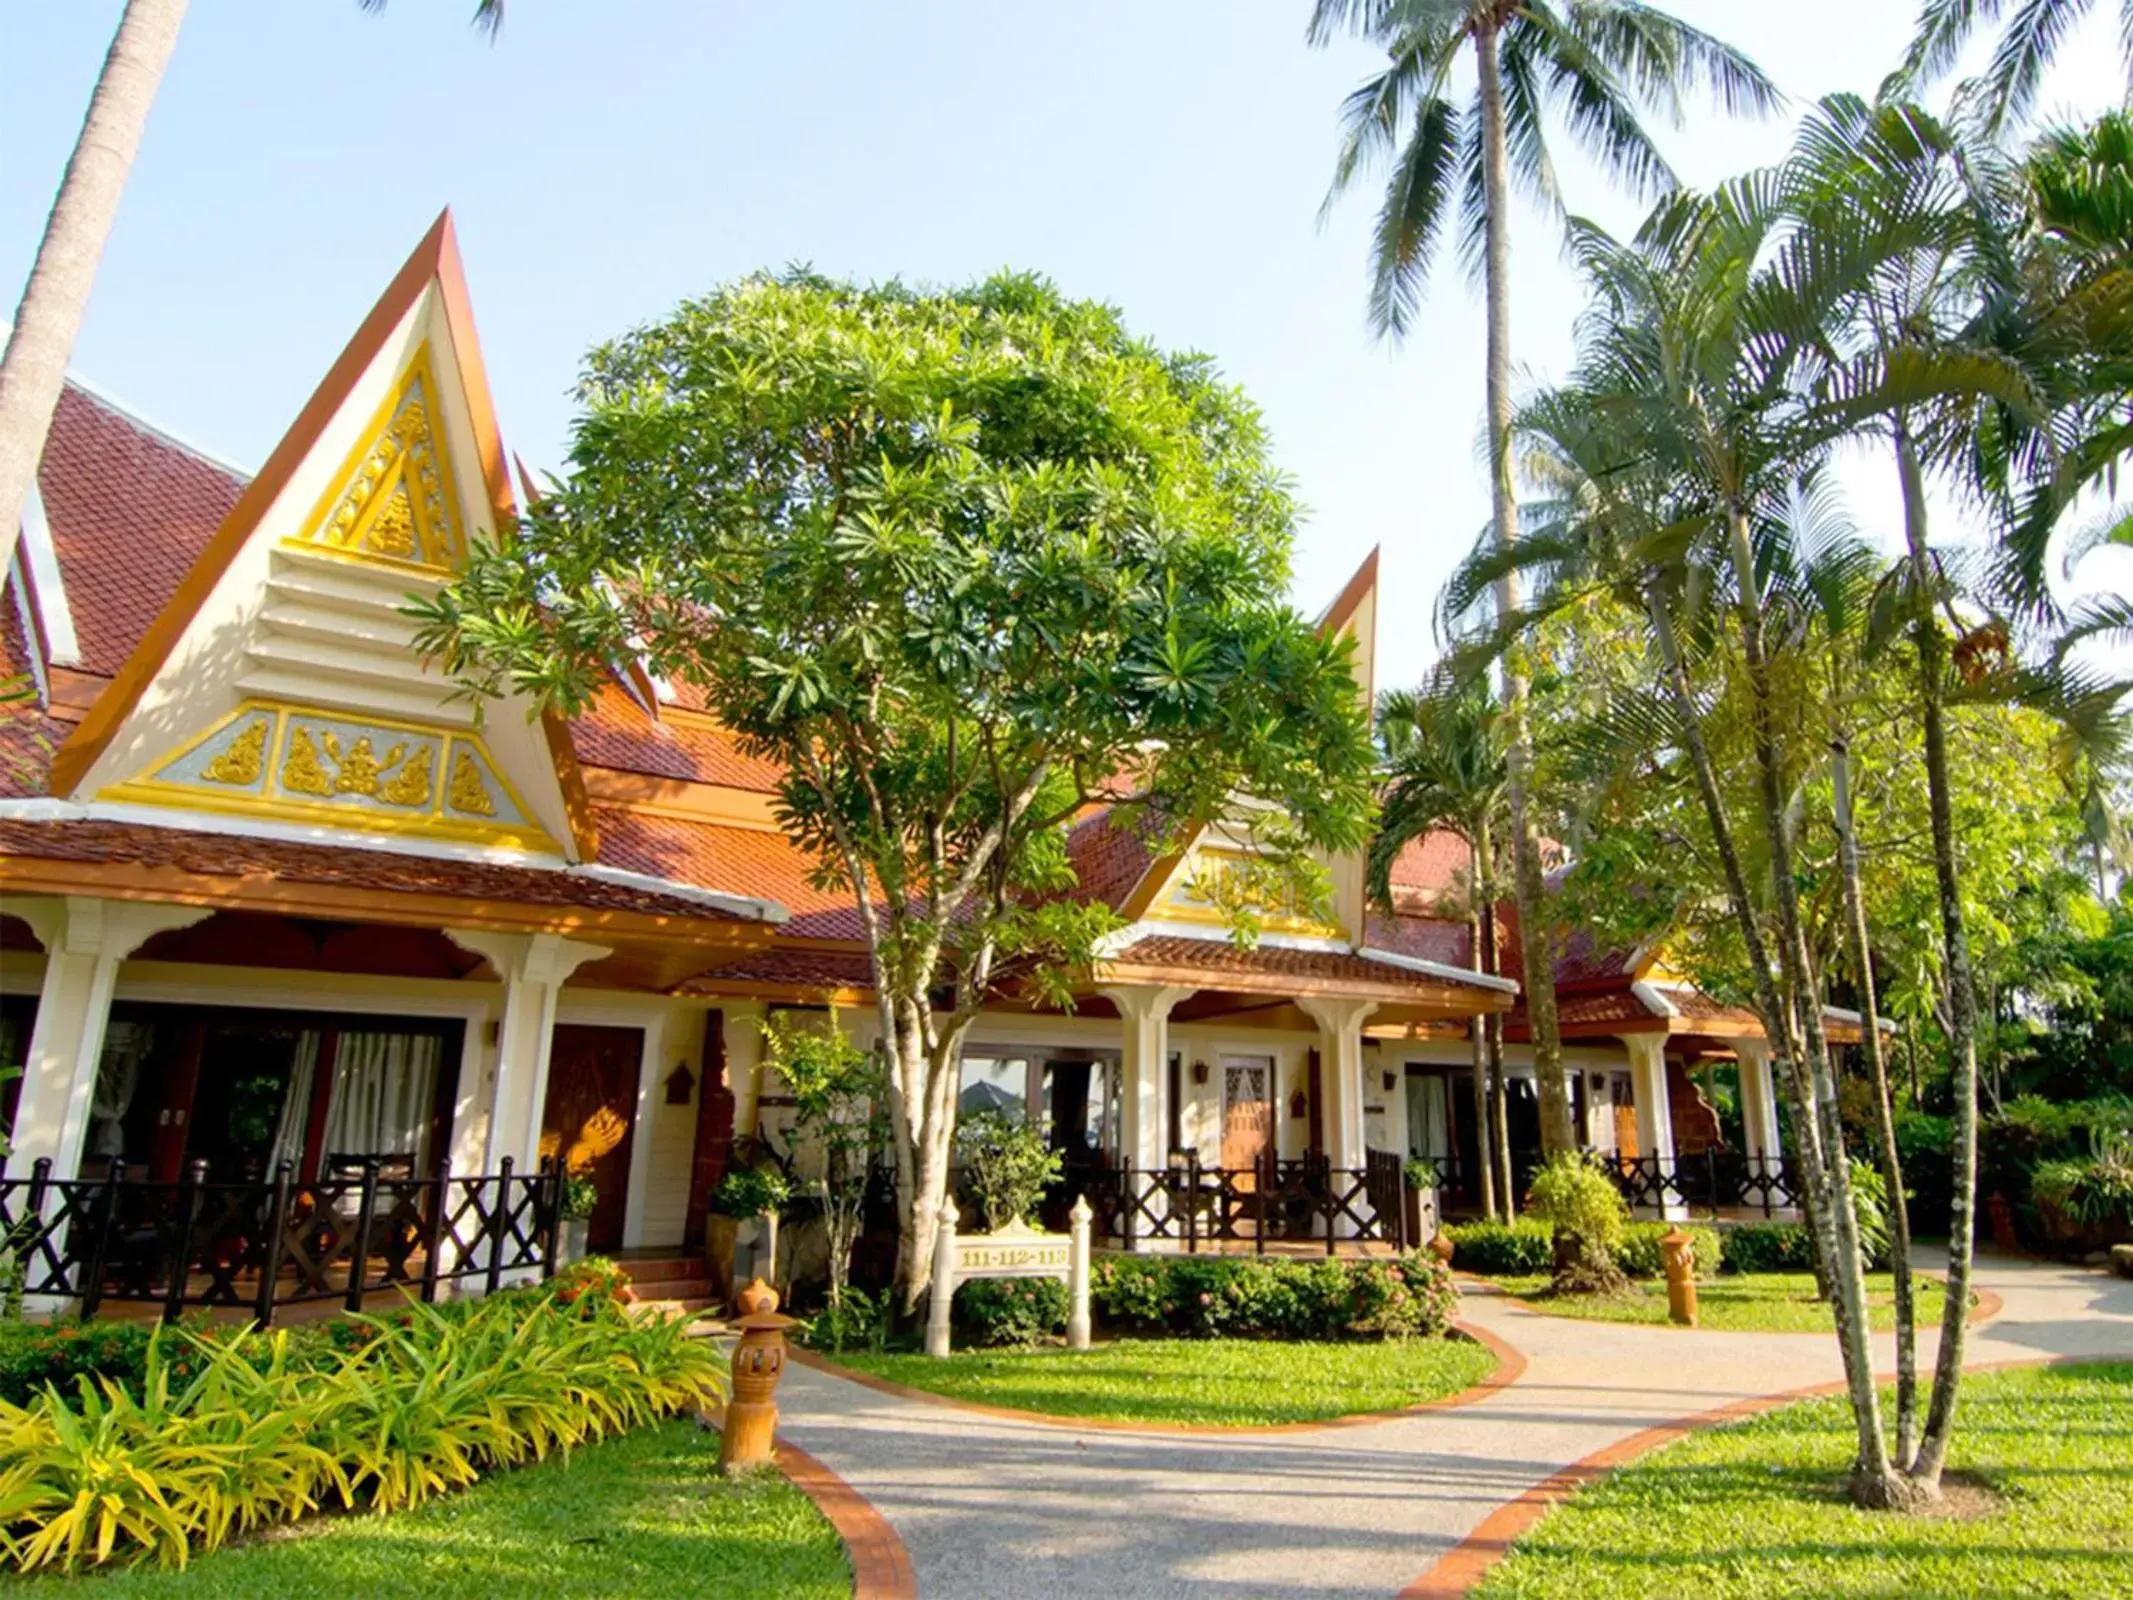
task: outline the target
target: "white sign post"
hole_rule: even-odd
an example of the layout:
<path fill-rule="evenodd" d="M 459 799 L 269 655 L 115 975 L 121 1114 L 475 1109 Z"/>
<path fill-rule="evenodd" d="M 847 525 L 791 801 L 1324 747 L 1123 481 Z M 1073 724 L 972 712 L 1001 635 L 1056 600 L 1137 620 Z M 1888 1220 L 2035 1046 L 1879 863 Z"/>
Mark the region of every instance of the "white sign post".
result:
<path fill-rule="evenodd" d="M 1066 1235 L 1043 1232 L 1016 1223 L 994 1233 L 961 1238 L 957 1232 L 959 1214 L 951 1198 L 942 1206 L 938 1219 L 925 1347 L 928 1357 L 943 1358 L 950 1354 L 952 1302 L 957 1284 L 968 1278 L 1039 1276 L 1064 1279 L 1069 1285 L 1070 1308 L 1067 1331 L 1070 1348 L 1088 1349 L 1091 1333 L 1089 1298 L 1091 1212 L 1085 1198 L 1078 1198 L 1070 1215 L 1071 1231 Z"/>

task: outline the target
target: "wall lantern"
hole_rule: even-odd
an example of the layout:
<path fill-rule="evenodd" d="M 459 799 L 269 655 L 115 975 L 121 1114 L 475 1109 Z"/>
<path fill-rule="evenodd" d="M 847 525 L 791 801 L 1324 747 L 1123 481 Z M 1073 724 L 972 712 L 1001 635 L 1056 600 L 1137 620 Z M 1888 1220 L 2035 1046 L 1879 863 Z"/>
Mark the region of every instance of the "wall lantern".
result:
<path fill-rule="evenodd" d="M 1385 1092 L 1389 1093 L 1395 1090 L 1398 1079 L 1397 1073 L 1393 1071 L 1387 1071 L 1382 1074 L 1383 1088 Z"/>
<path fill-rule="evenodd" d="M 691 1104 L 696 1080 L 685 1062 L 677 1063 L 674 1071 L 664 1080 L 665 1100 L 668 1105 L 683 1106 Z"/>
<path fill-rule="evenodd" d="M 1209 1081 L 1210 1069 L 1207 1063 L 1203 1060 L 1195 1060 L 1192 1069 L 1193 1082 L 1197 1085 L 1204 1085 Z"/>
<path fill-rule="evenodd" d="M 1290 1097 L 1289 1112 L 1291 1119 L 1301 1119 L 1307 1116 L 1309 1109 L 1309 1100 L 1305 1091 L 1298 1088 Z"/>

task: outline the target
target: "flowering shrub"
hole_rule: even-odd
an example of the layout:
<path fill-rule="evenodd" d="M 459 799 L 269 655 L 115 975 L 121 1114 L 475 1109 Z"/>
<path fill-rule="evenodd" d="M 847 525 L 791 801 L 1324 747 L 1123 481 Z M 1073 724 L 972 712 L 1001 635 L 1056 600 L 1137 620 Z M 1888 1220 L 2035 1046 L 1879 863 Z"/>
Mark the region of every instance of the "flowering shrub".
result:
<path fill-rule="evenodd" d="M 1092 1266 L 1091 1306 L 1099 1323 L 1118 1330 L 1203 1337 L 1261 1337 L 1318 1340 L 1360 1336 L 1395 1337 L 1443 1333 L 1453 1317 L 1458 1297 L 1446 1269 L 1431 1256 L 1414 1254 L 1399 1258 L 1361 1261 L 1210 1257 L 1107 1256 Z"/>
<path fill-rule="evenodd" d="M 1064 1330 L 1069 1307 L 1067 1286 L 1054 1278 L 979 1278 L 958 1285 L 952 1309 L 953 1318 L 970 1342 L 985 1345 L 1028 1344 Z"/>

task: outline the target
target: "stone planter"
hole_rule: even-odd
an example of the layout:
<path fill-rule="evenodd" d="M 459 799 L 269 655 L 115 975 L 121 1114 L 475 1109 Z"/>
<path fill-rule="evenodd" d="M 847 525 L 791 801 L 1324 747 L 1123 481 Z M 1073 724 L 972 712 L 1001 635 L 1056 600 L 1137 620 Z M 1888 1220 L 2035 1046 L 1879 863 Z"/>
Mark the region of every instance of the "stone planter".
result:
<path fill-rule="evenodd" d="M 762 1230 L 761 1219 L 728 1217 L 714 1212 L 708 1215 L 705 1237 L 705 1248 L 708 1274 L 716 1299 L 723 1303 L 731 1302 L 740 1286 L 747 1282 L 747 1274 L 737 1272 L 737 1266 L 750 1264 Z"/>
<path fill-rule="evenodd" d="M 557 1266 L 565 1266 L 587 1258 L 590 1218 L 566 1218 L 561 1221 L 558 1240 Z"/>

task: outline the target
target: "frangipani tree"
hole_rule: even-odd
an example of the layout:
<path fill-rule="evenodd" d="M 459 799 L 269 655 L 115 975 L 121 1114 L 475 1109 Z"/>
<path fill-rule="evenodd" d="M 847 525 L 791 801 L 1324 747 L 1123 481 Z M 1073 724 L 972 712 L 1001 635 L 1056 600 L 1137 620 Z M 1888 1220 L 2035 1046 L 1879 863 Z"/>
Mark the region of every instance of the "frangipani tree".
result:
<path fill-rule="evenodd" d="M 591 354 L 568 478 L 428 612 L 422 641 L 479 688 L 515 687 L 566 711 L 583 706 L 623 655 L 695 685 L 747 748 L 780 764 L 780 824 L 816 857 L 822 881 L 850 891 L 870 952 L 889 1081 L 906 1307 L 924 1291 L 948 1171 L 964 1037 L 989 994 L 1014 981 L 1057 1001 L 1116 917 L 1072 898 L 1066 827 L 1098 802 L 1140 817 L 1155 844 L 1217 815 L 1249 823 L 1263 858 L 1310 900 L 1324 891 L 1311 852 L 1361 847 L 1372 811 L 1370 738 L 1346 644 L 1321 635 L 1285 601 L 1294 508 L 1253 408 L 1200 357 L 1168 355 L 1131 336 L 1114 312 L 1017 275 L 945 292 L 850 285 L 798 272 L 739 281 Z"/>

